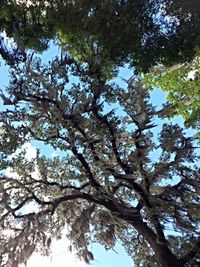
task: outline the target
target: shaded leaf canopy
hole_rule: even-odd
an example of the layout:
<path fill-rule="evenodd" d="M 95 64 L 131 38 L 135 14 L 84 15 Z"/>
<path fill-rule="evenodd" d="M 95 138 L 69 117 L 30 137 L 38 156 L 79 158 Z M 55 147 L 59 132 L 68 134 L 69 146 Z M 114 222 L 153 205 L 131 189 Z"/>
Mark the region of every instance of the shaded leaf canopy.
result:
<path fill-rule="evenodd" d="M 151 67 L 159 63 L 166 65 L 171 65 L 189 60 L 193 58 L 199 45 L 199 32 L 200 26 L 199 5 L 198 1 L 176 1 L 166 0 L 114 1 L 116 0 L 109 1 L 105 0 L 101 1 L 60 1 L 56 0 L 52 1 L 31 1 L 28 6 L 25 1 L 2 1 L 0 17 L 1 27 L 1 31 L 6 31 L 7 35 L 14 38 L 16 42 L 26 47 L 41 51 L 46 49 L 50 39 L 57 40 L 63 48 L 68 50 L 77 59 L 89 63 L 94 59 L 94 55 L 100 55 L 103 64 L 107 71 L 114 66 L 118 66 L 128 62 L 138 70 L 146 72 Z"/>

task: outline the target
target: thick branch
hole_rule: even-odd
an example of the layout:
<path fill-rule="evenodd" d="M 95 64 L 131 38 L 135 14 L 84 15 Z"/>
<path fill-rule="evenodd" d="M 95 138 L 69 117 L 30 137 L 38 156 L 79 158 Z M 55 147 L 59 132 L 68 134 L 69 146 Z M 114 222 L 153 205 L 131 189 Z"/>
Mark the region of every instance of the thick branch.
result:
<path fill-rule="evenodd" d="M 73 153 L 81 163 L 85 170 L 86 170 L 88 179 L 89 179 L 91 185 L 97 189 L 99 189 L 101 187 L 99 183 L 98 183 L 93 175 L 91 170 L 87 162 L 82 154 L 78 152 L 77 148 L 72 144 L 71 150 Z"/>
<path fill-rule="evenodd" d="M 112 125 L 111 124 L 108 120 L 106 116 L 107 115 L 103 116 L 99 114 L 98 109 L 96 105 L 93 105 L 92 111 L 95 116 L 100 122 L 101 123 L 105 125 L 108 129 L 111 136 L 111 142 L 113 151 L 115 155 L 116 159 L 118 163 L 125 172 L 126 173 L 128 174 L 132 172 L 129 166 L 122 161 L 117 148 L 116 141 L 115 130 L 114 130 Z"/>
<path fill-rule="evenodd" d="M 31 179 L 34 181 L 24 183 L 24 185 L 33 185 L 38 184 L 39 187 L 42 184 L 49 186 L 54 186 L 59 187 L 59 189 L 63 190 L 67 189 L 71 189 L 80 190 L 78 191 L 82 190 L 88 186 L 89 186 L 89 182 L 87 182 L 83 184 L 79 187 L 74 186 L 70 185 L 64 185 L 60 184 L 57 182 L 53 181 L 53 182 L 42 180 L 38 180 L 31 177 Z"/>
<path fill-rule="evenodd" d="M 24 205 L 34 199 L 32 198 L 34 197 L 28 197 L 24 199 L 20 204 L 13 208 L 11 208 L 6 202 L 7 209 L 9 209 L 8 212 L 7 212 L 3 215 L 1 217 L 1 221 L 3 221 L 10 213 L 14 214 L 12 215 L 15 216 L 15 212 L 21 209 Z"/>
<path fill-rule="evenodd" d="M 155 228 L 157 235 L 158 240 L 163 243 L 164 243 L 168 242 L 166 241 L 164 233 L 162 227 L 156 214 L 154 211 L 154 208 L 149 199 L 149 197 L 148 195 L 143 188 L 132 179 L 126 177 L 126 175 L 117 174 L 115 173 L 111 173 L 118 179 L 124 180 L 128 181 L 134 191 L 139 194 L 144 205 L 147 209 L 148 212 L 151 219 L 151 221 Z"/>
<path fill-rule="evenodd" d="M 182 257 L 181 256 L 180 261 L 184 266 L 184 264 L 190 262 L 194 257 L 195 259 L 195 257 L 200 251 L 200 238 L 196 243 L 191 250 Z"/>

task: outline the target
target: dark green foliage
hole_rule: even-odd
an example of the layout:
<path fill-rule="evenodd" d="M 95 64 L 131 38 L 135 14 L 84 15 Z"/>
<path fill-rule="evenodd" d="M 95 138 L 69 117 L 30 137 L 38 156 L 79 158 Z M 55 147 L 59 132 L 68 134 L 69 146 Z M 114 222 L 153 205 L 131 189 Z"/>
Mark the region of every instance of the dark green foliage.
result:
<path fill-rule="evenodd" d="M 38 51 L 42 51 L 47 49 L 49 39 L 53 37 L 52 29 L 52 25 L 48 22 L 42 14 L 45 8 L 43 1 L 40 2 L 40 5 L 36 5 L 27 7 L 25 3 L 23 4 L 18 4 L 17 1 L 7 1 L 1 0 L 0 19 L 0 31 L 5 31 L 8 37 L 13 37 L 15 42 L 20 45 L 26 48 L 34 49 Z M 36 1 L 32 1 L 33 3 Z"/>
<path fill-rule="evenodd" d="M 74 57 L 91 65 L 91 59 L 94 59 L 94 55 L 100 55 L 102 65 L 108 70 L 114 66 L 120 66 L 127 62 L 133 66 L 138 70 L 146 72 L 151 67 L 159 63 L 166 65 L 172 65 L 176 63 L 184 62 L 193 58 L 199 45 L 199 31 L 200 27 L 199 20 L 198 2 L 193 0 L 191 5 L 186 1 L 153 0 L 127 1 L 109 1 L 105 0 L 101 1 L 55 1 L 32 1 L 32 5 L 16 4 L 16 1 L 2 1 L 1 14 L 0 12 L 1 31 L 5 30 L 8 36 L 14 37 L 15 41 L 23 45 L 24 47 L 33 48 L 39 51 L 46 49 L 49 39 L 57 39 L 62 47 L 70 52 Z"/>

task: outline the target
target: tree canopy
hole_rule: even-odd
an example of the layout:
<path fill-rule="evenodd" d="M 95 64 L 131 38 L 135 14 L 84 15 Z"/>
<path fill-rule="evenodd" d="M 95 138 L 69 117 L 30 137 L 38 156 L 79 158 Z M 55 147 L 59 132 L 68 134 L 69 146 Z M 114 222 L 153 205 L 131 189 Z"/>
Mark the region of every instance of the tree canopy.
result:
<path fill-rule="evenodd" d="M 177 63 L 184 62 L 193 58 L 199 45 L 200 18 L 199 13 L 199 2 L 194 0 L 189 2 L 181 0 L 177 1 L 166 0 L 118 1 L 114 0 L 110 1 L 105 0 L 101 1 L 74 1 L 64 0 L 60 1 L 56 0 L 50 1 L 31 1 L 28 6 L 26 1 L 6 1 L 2 0 L 1 4 L 0 23 L 1 31 L 5 31 L 9 36 L 14 37 L 15 41 L 26 47 L 41 51 L 47 48 L 50 39 L 58 40 L 61 46 L 69 51 L 77 59 L 86 62 L 94 59 L 93 54 L 100 55 L 105 67 L 110 64 L 118 66 L 128 62 L 138 70 L 146 72 L 151 67 L 159 63 L 169 66 Z"/>
<path fill-rule="evenodd" d="M 168 100 L 171 104 L 171 112 L 170 116 L 180 115 L 184 118 L 186 127 L 191 127 L 198 130 L 198 139 L 200 136 L 200 80 L 200 56 L 196 56 L 191 62 L 187 62 L 183 64 L 179 64 L 174 66 L 170 68 L 166 68 L 162 66 L 152 69 L 152 71 L 145 75 L 142 81 L 150 88 L 160 87 L 164 91 L 168 92 Z"/>
<path fill-rule="evenodd" d="M 15 266 L 26 261 L 33 251 L 38 250 L 48 254 L 52 238 L 60 235 L 64 226 L 68 224 L 69 230 L 68 238 L 72 241 L 72 248 L 88 263 L 94 258 L 89 244 L 96 241 L 108 248 L 113 248 L 117 239 L 121 240 L 127 251 L 140 266 L 155 266 L 172 267 L 194 266 L 199 264 L 199 177 L 199 168 L 196 164 L 198 158 L 195 154 L 194 138 L 185 136 L 183 129 L 177 125 L 164 123 L 159 134 L 155 132 L 156 126 L 155 116 L 164 118 L 167 111 L 165 107 L 158 111 L 149 102 L 149 91 L 138 81 L 132 80 L 123 88 L 99 78 L 92 78 L 85 74 L 85 66 L 71 61 L 66 57 L 65 61 L 61 58 L 57 58 L 45 66 L 38 57 L 30 59 L 29 63 L 21 64 L 12 69 L 10 83 L 6 94 L 1 94 L 7 111 L 1 111 L 1 169 L 6 170 L 8 166 L 11 173 L 1 172 L 0 184 L 1 190 L 1 230 L 0 261 L 2 267 Z M 34 160 L 27 160 L 23 148 L 23 144 L 32 140 L 42 141 L 63 152 L 63 156 L 50 158 L 41 154 L 39 150 Z M 80 78 L 78 82 L 70 81 L 72 75 Z"/>

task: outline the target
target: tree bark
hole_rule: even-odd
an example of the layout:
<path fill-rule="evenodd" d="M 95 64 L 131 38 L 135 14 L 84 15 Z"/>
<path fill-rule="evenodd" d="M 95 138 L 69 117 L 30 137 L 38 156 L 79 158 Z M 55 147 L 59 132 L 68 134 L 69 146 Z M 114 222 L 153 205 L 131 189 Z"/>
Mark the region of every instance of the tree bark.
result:
<path fill-rule="evenodd" d="M 154 252 L 158 260 L 158 261 L 162 267 L 184 267 L 177 258 L 171 251 L 168 247 L 167 244 L 163 243 L 162 244 L 158 242 L 156 234 L 148 227 L 146 223 L 145 223 L 139 218 L 136 219 L 134 218 L 132 225 L 137 229 L 139 233 L 143 235 L 143 237 L 147 240 Z"/>
<path fill-rule="evenodd" d="M 184 267 L 184 266 L 171 251 L 166 243 L 159 243 L 156 235 L 147 225 L 147 224 L 143 222 L 141 218 L 137 217 L 139 218 L 133 218 L 132 225 L 139 233 L 143 235 L 143 236 L 147 241 L 150 245 L 154 252 L 158 261 L 162 267 Z"/>
<path fill-rule="evenodd" d="M 124 209 L 124 207 L 118 207 L 118 212 L 120 209 L 120 213 L 116 212 L 115 215 L 124 220 L 129 224 L 133 226 L 144 238 L 147 241 L 154 252 L 157 259 L 161 267 L 184 267 L 184 265 L 171 251 L 168 246 L 167 242 L 162 243 L 158 241 L 158 237 L 157 236 L 154 232 L 142 219 L 139 213 L 137 214 L 131 209 Z"/>
<path fill-rule="evenodd" d="M 154 248 L 152 247 L 155 253 L 157 258 L 158 258 L 158 261 L 162 267 L 184 267 L 184 266 L 170 250 L 168 247 L 163 248 L 161 247 Z"/>

